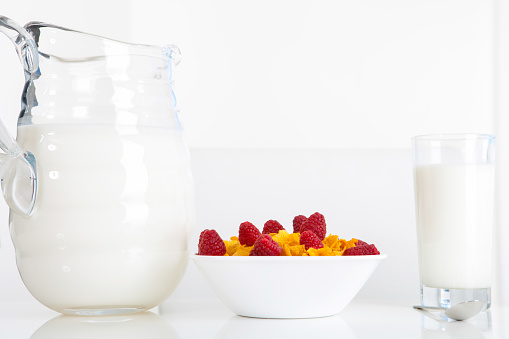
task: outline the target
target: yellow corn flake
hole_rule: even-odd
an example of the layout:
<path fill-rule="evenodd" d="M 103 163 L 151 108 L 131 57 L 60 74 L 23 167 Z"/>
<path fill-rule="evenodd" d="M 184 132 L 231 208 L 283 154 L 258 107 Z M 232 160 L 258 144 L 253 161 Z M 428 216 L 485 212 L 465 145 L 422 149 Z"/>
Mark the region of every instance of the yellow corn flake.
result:
<path fill-rule="evenodd" d="M 295 246 L 290 246 L 290 252 L 292 256 L 300 256 L 307 255 L 307 253 L 304 245 L 293 245 Z"/>
<path fill-rule="evenodd" d="M 310 256 L 332 256 L 333 254 L 333 252 L 331 248 L 327 247 L 322 247 L 324 248 L 317 249 L 313 248 L 309 248 L 307 251 Z"/>
<path fill-rule="evenodd" d="M 226 250 L 227 250 L 225 255 L 230 256 L 234 254 L 237 250 L 237 248 L 240 244 L 237 237 L 231 237 L 230 240 L 223 240 L 224 244 L 225 242 Z"/>
<path fill-rule="evenodd" d="M 254 246 L 249 246 L 241 245 L 239 244 L 237 248 L 235 254 L 234 252 L 233 256 L 249 256 L 250 251 L 252 250 Z"/>
<path fill-rule="evenodd" d="M 287 244 L 285 244 L 281 247 L 283 248 L 281 255 L 284 256 L 298 256 L 307 255 L 304 245 L 293 245 L 291 246 Z"/>
<path fill-rule="evenodd" d="M 339 237 L 336 235 L 329 235 L 323 240 L 324 246 L 326 246 L 330 248 L 337 248 L 337 247 L 339 243 Z"/>
<path fill-rule="evenodd" d="M 278 244 L 283 250 L 281 255 L 286 256 L 298 256 L 307 255 L 304 245 L 300 245 L 300 233 L 289 233 L 285 230 L 281 230 L 276 234 L 271 234 L 273 240 L 277 242 Z"/>
<path fill-rule="evenodd" d="M 356 244 L 358 240 L 354 238 L 350 239 L 352 240 L 347 241 L 344 239 L 340 239 L 340 240 L 342 243 L 339 249 L 339 250 L 341 254 L 339 255 L 342 255 L 346 249 L 353 247 L 355 247 Z"/>
<path fill-rule="evenodd" d="M 281 256 L 292 256 L 290 249 L 290 248 L 291 247 L 286 244 L 284 244 L 284 246 L 282 248 Z"/>
<path fill-rule="evenodd" d="M 342 255 L 345 250 L 351 247 L 354 247 L 358 240 L 354 238 L 348 241 L 344 239 L 340 239 L 337 235 L 329 235 L 329 236 L 325 238 L 323 242 L 325 247 L 327 247 L 331 248 L 334 252 L 338 252 L 340 254 L 334 254 L 337 255 Z"/>
<path fill-rule="evenodd" d="M 275 241 L 283 248 L 285 244 L 289 246 L 301 245 L 300 244 L 300 234 L 298 233 L 294 233 L 290 234 L 285 230 L 281 230 L 276 234 L 271 234 L 272 237 L 274 241 Z"/>
<path fill-rule="evenodd" d="M 346 242 L 345 245 L 345 251 L 347 248 L 354 247 L 355 247 L 357 242 L 358 242 L 358 239 L 352 238 L 352 239 Z"/>

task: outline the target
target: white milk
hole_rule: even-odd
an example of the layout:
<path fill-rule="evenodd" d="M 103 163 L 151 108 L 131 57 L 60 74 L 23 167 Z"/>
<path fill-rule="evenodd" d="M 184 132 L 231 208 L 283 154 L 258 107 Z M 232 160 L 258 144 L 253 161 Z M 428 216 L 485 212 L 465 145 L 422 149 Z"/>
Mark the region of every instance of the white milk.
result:
<path fill-rule="evenodd" d="M 441 288 L 486 288 L 491 286 L 491 255 L 494 187 L 494 165 L 474 165 L 436 165 L 418 166 L 415 170 L 415 181 L 417 224 L 421 284 L 428 287 Z"/>
<path fill-rule="evenodd" d="M 42 303 L 59 312 L 74 313 L 69 309 L 132 308 L 150 308 L 159 304 L 170 295 L 179 283 L 187 265 L 188 249 L 188 232 L 193 222 L 193 192 L 188 155 L 179 135 L 169 129 L 128 127 L 64 125 L 31 125 L 18 127 L 18 140 L 22 147 L 32 152 L 36 157 L 38 176 L 38 194 L 33 215 L 24 218 L 11 212 L 10 222 L 11 234 L 16 250 L 18 268 L 26 287 Z"/>

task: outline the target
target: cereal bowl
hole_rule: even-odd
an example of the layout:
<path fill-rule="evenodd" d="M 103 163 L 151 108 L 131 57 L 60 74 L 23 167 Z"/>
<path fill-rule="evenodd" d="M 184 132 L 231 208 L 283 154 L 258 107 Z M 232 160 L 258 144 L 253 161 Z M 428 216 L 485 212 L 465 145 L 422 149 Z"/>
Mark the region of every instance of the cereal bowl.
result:
<path fill-rule="evenodd" d="M 231 311 L 242 316 L 261 318 L 312 318 L 330 316 L 341 312 L 357 294 L 372 274 L 380 262 L 388 256 L 384 254 L 361 256 L 339 256 L 293 257 L 285 256 L 273 257 L 211 256 L 195 255 L 191 257 L 218 297 Z"/>

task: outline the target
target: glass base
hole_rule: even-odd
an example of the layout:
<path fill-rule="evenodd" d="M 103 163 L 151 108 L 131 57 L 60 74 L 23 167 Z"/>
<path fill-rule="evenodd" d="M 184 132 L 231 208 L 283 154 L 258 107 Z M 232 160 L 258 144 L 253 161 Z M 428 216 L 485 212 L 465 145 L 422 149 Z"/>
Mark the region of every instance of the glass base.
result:
<path fill-rule="evenodd" d="M 91 316 L 109 316 L 124 315 L 136 313 L 141 312 L 148 310 L 148 308 L 142 307 L 119 307 L 112 306 L 108 307 L 96 307 L 98 308 L 90 307 L 84 307 L 68 308 L 61 311 L 64 314 L 72 315 Z"/>
<path fill-rule="evenodd" d="M 422 306 L 448 308 L 458 303 L 471 300 L 479 300 L 486 303 L 486 309 L 491 308 L 491 288 L 461 289 L 451 289 L 427 287 L 421 284 L 420 294 Z"/>

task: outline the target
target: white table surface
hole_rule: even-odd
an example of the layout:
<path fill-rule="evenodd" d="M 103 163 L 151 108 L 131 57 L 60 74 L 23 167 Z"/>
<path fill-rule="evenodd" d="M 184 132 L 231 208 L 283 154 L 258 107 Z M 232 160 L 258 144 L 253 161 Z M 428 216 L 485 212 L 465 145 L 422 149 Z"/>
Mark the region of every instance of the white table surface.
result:
<path fill-rule="evenodd" d="M 94 317 L 62 316 L 35 302 L 1 302 L 0 307 L 0 339 L 52 339 L 67 338 L 121 339 L 133 338 L 152 339 L 165 338 L 169 339 L 180 338 L 260 338 L 264 339 L 277 338 L 446 338 L 509 338 L 509 307 L 495 305 L 489 310 L 468 321 L 460 322 L 437 321 L 412 308 L 410 304 L 396 302 L 355 300 L 340 313 L 334 316 L 322 318 L 293 320 L 248 318 L 235 315 L 225 307 L 216 299 L 170 299 L 158 308 L 140 315 L 134 315 L 114 317 Z"/>

